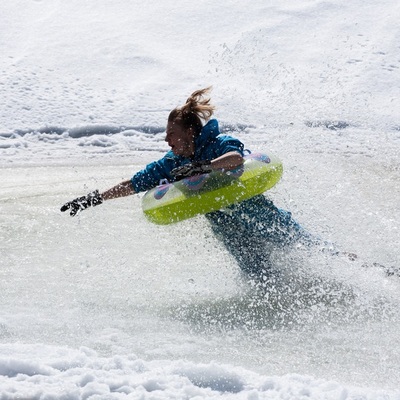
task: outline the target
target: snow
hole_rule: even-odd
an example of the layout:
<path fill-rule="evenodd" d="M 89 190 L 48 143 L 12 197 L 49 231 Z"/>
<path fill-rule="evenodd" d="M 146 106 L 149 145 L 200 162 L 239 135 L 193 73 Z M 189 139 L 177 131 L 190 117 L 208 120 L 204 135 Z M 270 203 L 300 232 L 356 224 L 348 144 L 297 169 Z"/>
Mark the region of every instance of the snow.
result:
<path fill-rule="evenodd" d="M 276 254 L 276 263 L 289 277 L 285 286 L 259 293 L 244 283 L 233 260 L 212 237 L 202 217 L 166 227 L 151 226 L 142 215 L 139 195 L 91 209 L 73 219 L 58 212 L 62 203 L 96 188 L 103 190 L 123 180 L 169 149 L 164 140 L 166 119 L 171 108 L 183 103 L 193 90 L 213 84 L 212 98 L 222 130 L 240 138 L 248 148 L 271 151 L 284 159 L 285 178 L 270 192 L 276 204 L 291 211 L 307 228 L 370 260 L 389 266 L 399 264 L 399 253 L 400 61 L 399 1 L 317 0 L 252 1 L 250 5 L 232 0 L 221 2 L 203 0 L 195 2 L 106 0 L 3 0 L 0 5 L 0 306 L 0 399 L 269 399 L 400 399 L 399 281 L 377 269 L 366 269 L 355 263 L 312 255 L 306 260 L 295 254 Z"/>
<path fill-rule="evenodd" d="M 304 398 L 321 399 L 375 399 L 398 398 L 394 391 L 371 391 L 349 387 L 344 387 L 333 381 L 316 380 L 311 377 L 292 374 L 266 377 L 238 367 L 217 364 L 213 362 L 208 364 L 198 364 L 182 361 L 156 361 L 144 362 L 133 355 L 115 356 L 109 358 L 99 357 L 93 350 L 83 347 L 75 350 L 59 347 L 57 348 L 25 345 L 20 347 L 20 357 L 27 354 L 36 356 L 36 361 L 27 361 L 11 356 L 1 359 L 1 370 L 2 398 L 9 399 L 23 398 L 36 399 L 111 399 L 180 399 L 184 398 L 197 399 L 207 398 L 212 399 L 232 399 L 236 398 L 259 399 L 300 399 Z M 14 352 L 5 346 L 1 346 L 2 353 Z"/>

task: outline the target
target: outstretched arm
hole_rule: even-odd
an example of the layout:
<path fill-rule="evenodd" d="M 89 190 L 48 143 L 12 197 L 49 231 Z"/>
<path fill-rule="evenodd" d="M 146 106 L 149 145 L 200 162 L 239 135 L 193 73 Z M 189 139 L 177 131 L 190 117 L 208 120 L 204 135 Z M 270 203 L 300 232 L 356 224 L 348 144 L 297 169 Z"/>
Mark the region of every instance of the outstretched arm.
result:
<path fill-rule="evenodd" d="M 77 198 L 71 201 L 66 203 L 61 207 L 61 211 L 64 212 L 68 210 L 71 216 L 75 216 L 77 214 L 81 211 L 87 208 L 96 206 L 102 204 L 106 200 L 122 197 L 128 196 L 134 194 L 135 192 L 132 186 L 131 181 L 125 181 L 102 193 L 97 190 L 88 194 L 88 195 Z"/>
<path fill-rule="evenodd" d="M 64 204 L 61 208 L 62 213 L 69 210 L 70 215 L 74 216 L 87 208 L 96 206 L 101 204 L 107 200 L 128 196 L 136 193 L 133 188 L 131 180 L 126 180 L 100 194 L 97 190 L 88 194 L 88 195 L 77 198 Z M 191 171 L 183 171 L 185 172 L 178 175 L 180 179 L 186 176 L 190 176 L 197 173 L 209 172 L 215 170 L 231 170 L 243 164 L 243 157 L 237 152 L 231 151 L 213 160 L 204 163 L 197 167 L 193 164 L 191 164 Z M 180 168 L 186 169 L 190 166 L 186 165 Z"/>
<path fill-rule="evenodd" d="M 105 200 L 116 199 L 114 198 L 124 197 L 135 194 L 136 193 L 133 188 L 130 180 L 127 180 L 107 190 L 101 194 L 102 199 Z"/>

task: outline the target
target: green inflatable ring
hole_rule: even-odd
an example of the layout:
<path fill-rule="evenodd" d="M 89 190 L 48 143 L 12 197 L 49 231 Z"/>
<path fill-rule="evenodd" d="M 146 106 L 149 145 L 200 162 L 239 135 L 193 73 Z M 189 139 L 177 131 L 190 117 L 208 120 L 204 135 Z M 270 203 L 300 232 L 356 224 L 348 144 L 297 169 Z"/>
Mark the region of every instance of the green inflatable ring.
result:
<path fill-rule="evenodd" d="M 221 209 L 227 206 L 250 198 L 262 193 L 271 188 L 281 179 L 283 168 L 281 161 L 275 156 L 258 153 L 252 153 L 244 157 L 245 161 L 242 166 L 232 171 L 223 172 L 219 171 L 187 178 L 177 182 L 162 184 L 148 191 L 142 199 L 142 208 L 145 215 L 152 223 L 164 225 L 191 218 L 199 214 L 204 214 Z"/>

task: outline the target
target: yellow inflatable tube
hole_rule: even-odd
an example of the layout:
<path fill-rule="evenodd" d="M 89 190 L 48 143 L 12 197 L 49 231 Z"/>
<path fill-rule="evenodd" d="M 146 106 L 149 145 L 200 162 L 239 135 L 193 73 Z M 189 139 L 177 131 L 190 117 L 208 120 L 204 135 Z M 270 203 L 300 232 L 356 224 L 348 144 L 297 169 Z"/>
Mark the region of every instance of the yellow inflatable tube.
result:
<path fill-rule="evenodd" d="M 223 172 L 219 171 L 187 178 L 177 182 L 163 184 L 148 191 L 142 199 L 142 208 L 145 215 L 152 223 L 164 225 L 191 218 L 199 214 L 204 214 L 215 211 L 232 204 L 248 199 L 264 192 L 274 186 L 281 179 L 283 168 L 281 161 L 275 156 L 258 153 L 254 153 L 245 156 L 245 161 L 242 166 L 232 171 Z"/>

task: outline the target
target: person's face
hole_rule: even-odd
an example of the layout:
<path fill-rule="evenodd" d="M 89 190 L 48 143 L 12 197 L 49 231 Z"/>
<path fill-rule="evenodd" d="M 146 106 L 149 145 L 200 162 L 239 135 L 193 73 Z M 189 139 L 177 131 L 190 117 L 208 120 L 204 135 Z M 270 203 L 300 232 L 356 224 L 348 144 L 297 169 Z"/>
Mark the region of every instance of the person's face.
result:
<path fill-rule="evenodd" d="M 166 136 L 165 140 L 171 148 L 172 152 L 176 155 L 180 155 L 186 157 L 191 157 L 194 153 L 194 138 L 193 134 L 192 129 L 184 130 L 180 123 L 174 122 L 168 122 L 166 132 Z"/>

